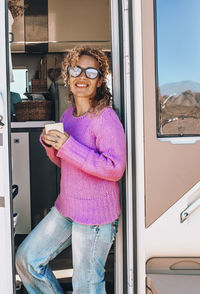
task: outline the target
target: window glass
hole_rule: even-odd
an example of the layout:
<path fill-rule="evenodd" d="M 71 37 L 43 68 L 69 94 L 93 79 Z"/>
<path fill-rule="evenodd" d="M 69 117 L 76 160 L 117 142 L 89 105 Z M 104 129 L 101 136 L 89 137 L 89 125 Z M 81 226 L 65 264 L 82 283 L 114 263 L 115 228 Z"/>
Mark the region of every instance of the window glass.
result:
<path fill-rule="evenodd" d="M 200 18 L 199 14 L 200 10 L 200 0 L 155 0 L 155 19 L 156 51 L 156 72 L 157 120 L 157 133 L 159 137 L 166 136 L 187 136 L 200 134 Z"/>
<path fill-rule="evenodd" d="M 26 92 L 27 84 L 27 69 L 13 69 L 14 80 L 15 81 L 10 83 L 10 90 L 13 92 L 19 93 L 22 99 L 27 99 L 27 97 L 23 94 Z"/>

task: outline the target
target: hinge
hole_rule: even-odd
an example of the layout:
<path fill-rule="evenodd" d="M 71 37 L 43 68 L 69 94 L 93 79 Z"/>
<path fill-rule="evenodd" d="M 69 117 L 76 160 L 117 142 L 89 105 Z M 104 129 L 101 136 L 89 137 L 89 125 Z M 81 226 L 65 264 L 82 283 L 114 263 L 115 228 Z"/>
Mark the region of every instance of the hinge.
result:
<path fill-rule="evenodd" d="M 133 287 L 134 283 L 134 273 L 133 269 L 129 269 L 128 280 L 128 285 L 129 287 Z"/>
<path fill-rule="evenodd" d="M 0 197 L 0 207 L 5 207 L 5 197 L 1 196 Z"/>
<path fill-rule="evenodd" d="M 129 8 L 129 1 L 128 0 L 124 0 L 123 3 L 123 8 L 124 10 L 128 10 Z"/>

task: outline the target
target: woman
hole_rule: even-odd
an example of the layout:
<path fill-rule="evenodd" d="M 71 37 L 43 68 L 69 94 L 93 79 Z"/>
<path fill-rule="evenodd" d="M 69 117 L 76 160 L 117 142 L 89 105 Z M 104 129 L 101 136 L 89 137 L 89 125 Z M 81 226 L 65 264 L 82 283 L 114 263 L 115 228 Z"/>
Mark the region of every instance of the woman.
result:
<path fill-rule="evenodd" d="M 125 140 L 123 128 L 115 112 L 110 106 L 111 96 L 106 84 L 106 77 L 108 73 L 108 61 L 106 56 L 101 50 L 81 47 L 72 50 L 64 60 L 64 80 L 70 86 L 71 95 L 70 95 L 73 106 L 66 110 L 61 119 L 64 125 L 64 133 L 54 130 L 47 132 L 43 131 L 41 136 L 42 142 L 50 159 L 61 168 L 61 176 L 60 193 L 51 211 L 31 233 L 19 247 L 16 258 L 17 271 L 29 293 L 64 293 L 49 267 L 48 264 L 55 256 L 72 243 L 73 265 L 73 274 L 72 281 L 74 294 L 105 294 L 104 268 L 108 254 L 116 234 L 118 219 L 120 212 L 119 189 L 117 181 L 122 177 L 125 167 Z"/>

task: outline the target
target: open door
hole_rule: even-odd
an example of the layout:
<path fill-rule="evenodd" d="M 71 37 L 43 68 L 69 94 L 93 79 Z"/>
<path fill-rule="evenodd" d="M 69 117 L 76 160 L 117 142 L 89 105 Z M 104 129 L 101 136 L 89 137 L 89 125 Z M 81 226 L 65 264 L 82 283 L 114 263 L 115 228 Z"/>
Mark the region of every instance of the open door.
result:
<path fill-rule="evenodd" d="M 0 1 L 0 41 L 1 45 L 0 64 L 0 133 L 0 234 L 1 238 L 0 245 L 0 277 L 1 293 L 9 294 L 13 293 L 13 271 L 12 248 L 12 244 L 11 240 L 12 232 L 10 201 L 10 156 L 9 149 L 10 151 L 9 140 L 9 133 L 10 123 L 8 117 L 7 97 L 8 95 L 8 82 L 9 78 L 8 71 L 8 46 L 7 9 L 7 1 Z"/>
<path fill-rule="evenodd" d="M 136 103 L 136 113 L 141 114 L 136 123 L 136 145 L 137 173 L 137 230 L 138 266 L 138 293 L 155 293 L 159 294 L 172 293 L 199 293 L 199 269 L 200 239 L 199 235 L 200 207 L 200 152 L 199 103 L 200 88 L 199 69 L 199 16 L 200 6 L 198 1 L 182 1 L 142 0 L 138 11 L 141 16 L 141 33 L 135 41 L 135 46 L 141 46 L 143 55 L 137 54 L 138 72 L 136 74 L 141 83 L 135 84 L 136 92 L 142 95 L 135 95 Z M 184 21 L 185 16 L 192 21 Z"/>

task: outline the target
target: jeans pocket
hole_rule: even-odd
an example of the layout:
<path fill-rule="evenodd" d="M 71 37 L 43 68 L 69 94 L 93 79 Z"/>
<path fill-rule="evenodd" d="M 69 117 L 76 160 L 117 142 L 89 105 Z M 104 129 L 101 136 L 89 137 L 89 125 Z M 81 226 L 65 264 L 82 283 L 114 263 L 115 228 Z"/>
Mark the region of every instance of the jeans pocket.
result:
<path fill-rule="evenodd" d="M 98 238 L 98 239 L 107 244 L 112 244 L 116 236 L 117 231 L 118 227 L 118 219 L 117 219 L 111 223 L 103 225 L 92 225 L 91 228 Z"/>

